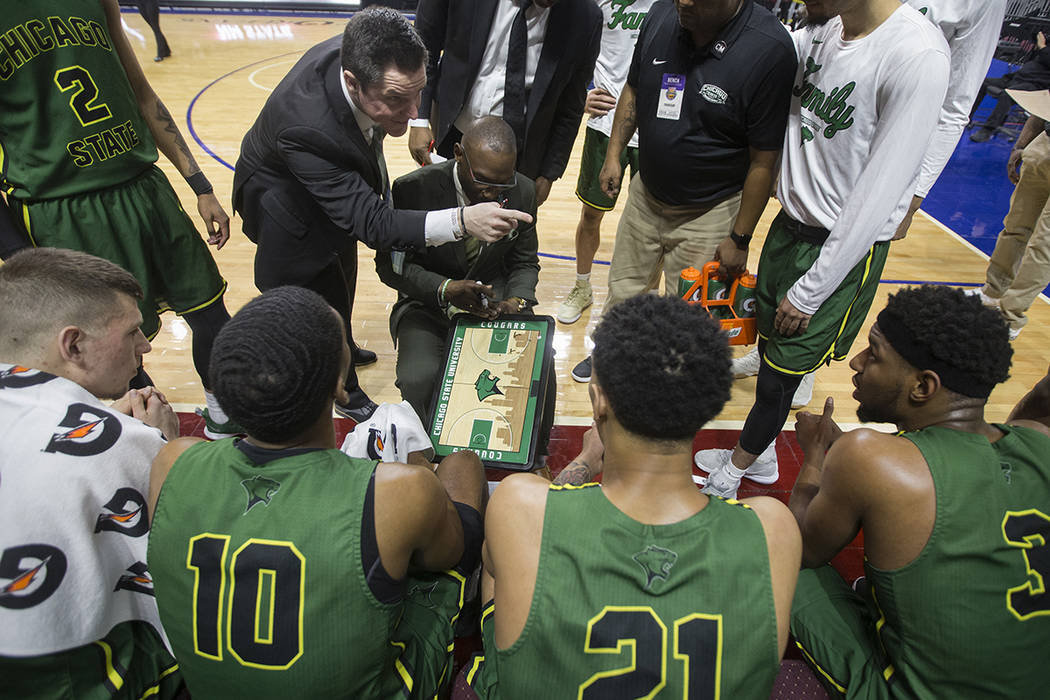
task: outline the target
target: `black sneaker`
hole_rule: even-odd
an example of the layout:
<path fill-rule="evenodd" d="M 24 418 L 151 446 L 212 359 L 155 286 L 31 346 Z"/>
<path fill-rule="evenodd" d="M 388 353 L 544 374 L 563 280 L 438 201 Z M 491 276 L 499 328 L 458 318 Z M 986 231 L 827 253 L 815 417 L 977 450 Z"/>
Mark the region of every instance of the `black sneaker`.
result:
<path fill-rule="evenodd" d="M 586 383 L 590 381 L 592 370 L 591 356 L 588 356 L 574 367 L 571 374 L 572 378 L 577 382 Z"/>
<path fill-rule="evenodd" d="M 359 388 L 350 393 L 350 400 L 345 404 L 334 403 L 333 407 L 336 414 L 342 417 L 351 419 L 356 423 L 361 423 L 367 421 L 379 406 L 367 396 L 364 391 Z"/>

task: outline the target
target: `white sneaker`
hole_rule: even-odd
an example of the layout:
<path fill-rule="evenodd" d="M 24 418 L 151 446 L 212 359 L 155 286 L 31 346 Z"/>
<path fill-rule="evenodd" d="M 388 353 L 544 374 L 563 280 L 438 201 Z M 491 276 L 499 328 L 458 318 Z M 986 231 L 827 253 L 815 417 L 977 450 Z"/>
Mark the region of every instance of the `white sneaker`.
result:
<path fill-rule="evenodd" d="M 1009 340 L 1012 341 L 1016 340 L 1020 334 L 1022 329 L 1020 328 L 1015 328 L 1011 327 L 1008 329 L 1009 335 Z"/>
<path fill-rule="evenodd" d="M 964 294 L 971 296 L 977 296 L 984 306 L 992 308 L 999 308 L 1000 304 L 999 299 L 990 297 L 984 293 L 984 287 L 974 287 L 972 288 L 964 289 Z"/>
<path fill-rule="evenodd" d="M 791 409 L 798 409 L 804 407 L 809 404 L 812 399 L 815 377 L 815 371 L 805 375 L 793 396 L 791 404 Z"/>
<path fill-rule="evenodd" d="M 709 472 L 707 479 L 694 477 L 694 480 L 703 487 L 701 491 L 707 495 L 718 496 L 728 499 L 735 499 L 741 479 L 728 473 L 732 450 L 720 449 L 701 450 L 695 455 L 694 460 L 699 467 Z"/>
<path fill-rule="evenodd" d="M 557 320 L 566 324 L 571 324 L 578 320 L 585 309 L 592 305 L 593 301 L 592 289 L 590 283 L 578 279 L 565 300 L 559 307 L 557 313 Z"/>
<path fill-rule="evenodd" d="M 732 359 L 732 372 L 734 379 L 757 375 L 761 364 L 761 358 L 756 344 L 746 355 Z"/>
<path fill-rule="evenodd" d="M 744 477 L 761 484 L 767 485 L 775 483 L 779 478 L 778 462 L 774 441 L 760 454 L 756 460 L 744 473 Z M 720 449 L 699 450 L 694 456 L 694 463 L 701 469 L 709 472 L 709 478 L 705 481 L 702 476 L 697 482 L 703 485 L 709 482 L 711 476 L 718 472 L 724 471 L 724 467 L 728 465 L 732 450 Z"/>

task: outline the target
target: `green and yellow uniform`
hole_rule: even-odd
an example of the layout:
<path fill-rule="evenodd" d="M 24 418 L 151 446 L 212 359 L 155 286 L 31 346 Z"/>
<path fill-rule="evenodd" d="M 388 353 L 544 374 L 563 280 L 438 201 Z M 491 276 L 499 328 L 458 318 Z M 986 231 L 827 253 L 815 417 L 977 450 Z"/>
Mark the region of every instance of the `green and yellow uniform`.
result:
<path fill-rule="evenodd" d="M 0 18 L 0 187 L 7 195 L 16 219 L 34 244 L 77 249 L 104 257 L 131 271 L 145 288 L 143 331 L 152 336 L 159 326 L 157 311 L 172 308 L 181 313 L 209 304 L 222 295 L 225 285 L 210 254 L 161 171 L 156 168 L 157 148 L 107 29 L 105 13 L 98 0 L 33 0 L 6 4 Z"/>
<path fill-rule="evenodd" d="M 766 540 L 758 516 L 746 505 L 713 497 L 707 507 L 680 523 L 650 526 L 631 519 L 607 500 L 598 484 L 577 487 L 551 487 L 548 494 L 537 577 L 529 614 L 520 638 L 506 650 L 495 648 L 490 607 L 483 612 L 485 655 L 468 668 L 468 680 L 481 697 L 524 698 L 551 697 L 604 698 L 768 698 L 778 669 L 777 628 Z"/>
<path fill-rule="evenodd" d="M 184 688 L 178 665 L 152 626 L 144 622 L 125 622 L 116 626 L 103 639 L 63 652 L 26 658 L 0 657 L 0 676 L 3 680 L 0 696 L 11 698 L 32 698 L 36 700 L 65 700 L 72 697 L 81 700 L 99 700 L 151 698 L 161 700 L 178 697 Z"/>
<path fill-rule="evenodd" d="M 403 600 L 386 604 L 374 596 L 362 563 L 362 520 L 377 461 L 352 459 L 337 450 L 293 450 L 265 464 L 254 463 L 231 439 L 192 446 L 175 461 L 159 496 L 149 543 L 149 557 L 161 618 L 193 697 L 308 697 L 353 698 L 432 697 L 447 678 L 453 638 L 452 625 L 462 606 L 463 577 L 454 572 L 408 579 Z"/>
<path fill-rule="evenodd" d="M 1043 584 L 1050 578 L 1050 438 L 1034 430 L 999 424 L 1005 435 L 993 444 L 981 435 L 934 426 L 901 435 L 918 446 L 930 469 L 936 491 L 937 517 L 927 545 L 914 561 L 896 570 L 882 570 L 865 563 L 870 592 L 865 598 L 853 593 L 830 567 L 801 573 L 793 606 L 792 631 L 809 660 L 817 666 L 827 686 L 853 698 L 912 698 L 1045 697 L 1047 690 L 1046 658 L 1050 643 L 1050 595 Z"/>

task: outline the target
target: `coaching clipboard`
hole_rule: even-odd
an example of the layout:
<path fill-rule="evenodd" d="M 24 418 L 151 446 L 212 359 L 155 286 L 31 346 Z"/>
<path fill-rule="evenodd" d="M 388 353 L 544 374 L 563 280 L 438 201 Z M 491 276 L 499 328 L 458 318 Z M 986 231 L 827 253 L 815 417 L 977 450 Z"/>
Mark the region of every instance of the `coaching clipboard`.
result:
<path fill-rule="evenodd" d="M 534 468 L 538 436 L 547 386 L 544 380 L 553 360 L 552 346 L 554 323 L 551 317 L 507 315 L 491 321 L 467 314 L 458 314 L 448 340 L 445 365 L 438 384 L 428 426 L 437 459 L 466 448 L 475 451 L 486 467 L 526 471 Z"/>

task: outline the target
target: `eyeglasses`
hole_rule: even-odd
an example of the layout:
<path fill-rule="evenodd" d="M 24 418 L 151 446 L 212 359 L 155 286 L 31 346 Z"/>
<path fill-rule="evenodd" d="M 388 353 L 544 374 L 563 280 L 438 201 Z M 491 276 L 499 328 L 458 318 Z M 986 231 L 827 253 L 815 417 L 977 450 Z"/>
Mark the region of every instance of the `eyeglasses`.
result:
<path fill-rule="evenodd" d="M 467 166 L 471 178 L 474 184 L 483 189 L 508 190 L 516 187 L 516 172 L 512 174 L 511 179 L 509 183 L 494 183 L 478 179 L 474 174 L 466 153 L 466 149 L 461 146 L 460 151 Z"/>

